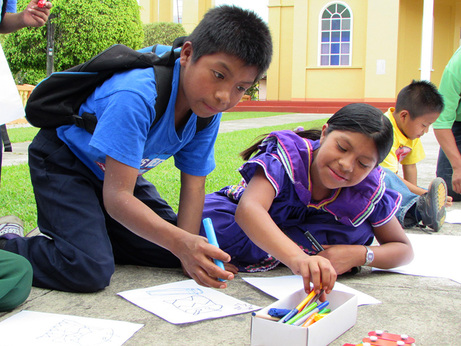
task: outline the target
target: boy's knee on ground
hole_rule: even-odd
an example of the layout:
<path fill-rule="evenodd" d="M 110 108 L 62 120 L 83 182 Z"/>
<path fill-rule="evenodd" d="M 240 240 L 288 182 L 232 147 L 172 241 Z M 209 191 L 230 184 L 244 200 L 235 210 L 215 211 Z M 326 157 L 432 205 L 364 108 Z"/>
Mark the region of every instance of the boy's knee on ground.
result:
<path fill-rule="evenodd" d="M 68 287 L 67 291 L 82 292 L 87 293 L 96 292 L 101 290 L 108 286 L 109 286 L 111 278 L 115 270 L 114 264 L 112 263 L 103 264 L 95 262 L 90 265 L 87 262 L 84 266 L 80 265 L 76 266 L 77 267 L 71 270 L 76 274 L 72 274 L 72 278 L 69 278 Z"/>

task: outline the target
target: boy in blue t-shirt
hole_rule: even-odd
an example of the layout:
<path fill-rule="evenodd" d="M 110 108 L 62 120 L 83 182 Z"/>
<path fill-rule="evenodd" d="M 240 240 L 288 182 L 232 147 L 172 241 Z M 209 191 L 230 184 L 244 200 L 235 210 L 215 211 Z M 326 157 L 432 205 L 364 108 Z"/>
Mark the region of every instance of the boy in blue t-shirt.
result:
<path fill-rule="evenodd" d="M 201 285 L 225 289 L 226 283 L 217 279 L 231 280 L 234 274 L 216 266 L 209 258 L 229 262 L 230 256 L 218 248 L 209 244 L 199 233 L 205 192 L 205 178 L 215 167 L 213 149 L 222 112 L 236 105 L 247 89 L 259 79 L 269 66 L 272 52 L 270 32 L 266 24 L 253 12 L 230 6 L 221 6 L 210 10 L 186 40 L 174 67 L 171 96 L 165 113 L 155 125 L 156 82 L 153 68 L 137 69 L 117 73 L 96 89 L 81 106 L 80 115 L 84 112 L 94 113 L 98 119 L 93 135 L 75 126 L 63 126 L 56 129 L 41 129 L 29 148 L 29 163 L 37 206 L 39 230 L 45 235 L 0 241 L 0 248 L 21 254 L 29 259 L 34 269 L 34 286 L 68 291 L 90 292 L 102 289 L 108 285 L 116 263 L 165 267 L 182 267 L 185 272 Z M 154 185 L 144 179 L 142 174 L 172 156 L 175 160 L 175 165 L 181 172 L 181 185 L 178 214 L 160 197 Z M 197 117 L 214 119 L 203 130 L 196 132 Z"/>

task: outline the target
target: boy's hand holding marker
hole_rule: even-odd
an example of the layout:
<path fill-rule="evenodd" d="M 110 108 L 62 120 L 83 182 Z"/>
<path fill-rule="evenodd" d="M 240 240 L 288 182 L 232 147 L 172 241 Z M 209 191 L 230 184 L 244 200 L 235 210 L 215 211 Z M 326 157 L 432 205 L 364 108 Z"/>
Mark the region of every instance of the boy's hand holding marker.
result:
<path fill-rule="evenodd" d="M 220 249 L 208 243 L 206 239 L 200 236 L 190 234 L 190 241 L 185 239 L 183 240 L 181 248 L 174 252 L 176 256 L 180 259 L 183 269 L 184 274 L 192 278 L 200 285 L 207 287 L 218 288 L 222 289 L 227 287 L 227 283 L 219 280 L 232 280 L 234 277 L 232 273 L 224 270 L 217 266 L 210 259 L 216 258 L 224 262 L 230 261 L 230 256 Z"/>
<path fill-rule="evenodd" d="M 212 222 L 210 218 L 204 218 L 203 223 L 209 244 L 217 248 L 216 255 L 212 256 L 215 265 L 221 269 L 216 276 L 220 282 L 224 282 L 227 280 L 233 280 L 233 274 L 228 272 L 226 272 L 223 261 L 219 259 L 221 257 L 223 250 L 218 250 L 219 246 L 214 229 Z M 227 286 L 225 283 L 218 288 L 226 288 Z M 230 256 L 226 254 L 228 258 Z"/>

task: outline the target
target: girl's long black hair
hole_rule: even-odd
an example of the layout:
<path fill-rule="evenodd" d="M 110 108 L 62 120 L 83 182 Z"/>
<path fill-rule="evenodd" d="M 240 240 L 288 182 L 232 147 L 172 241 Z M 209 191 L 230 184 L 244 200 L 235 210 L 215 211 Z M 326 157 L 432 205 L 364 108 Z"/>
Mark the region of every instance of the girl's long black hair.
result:
<path fill-rule="evenodd" d="M 380 110 L 370 105 L 363 103 L 354 103 L 345 106 L 339 110 L 332 116 L 327 121 L 328 126 L 326 130 L 326 135 L 335 130 L 354 132 L 361 133 L 373 139 L 378 152 L 378 158 L 377 165 L 381 163 L 387 156 L 393 144 L 393 131 L 391 122 Z M 246 161 L 257 151 L 259 146 L 268 134 L 257 137 L 257 142 L 239 154 Z M 316 140 L 320 139 L 321 131 L 317 129 L 309 129 L 294 132 L 301 137 L 312 140 Z"/>

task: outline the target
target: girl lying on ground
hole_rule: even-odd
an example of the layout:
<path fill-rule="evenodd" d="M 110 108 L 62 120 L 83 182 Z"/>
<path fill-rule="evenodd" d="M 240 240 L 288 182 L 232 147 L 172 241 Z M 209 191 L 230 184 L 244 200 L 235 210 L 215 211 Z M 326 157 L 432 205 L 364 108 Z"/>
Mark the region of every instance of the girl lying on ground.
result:
<path fill-rule="evenodd" d="M 309 280 L 317 288 L 321 283 L 330 285 L 336 277 L 358 266 L 369 265 L 379 268 L 390 268 L 405 264 L 412 260 L 413 252 L 410 242 L 394 215 L 400 204 L 400 195 L 392 190 L 386 190 L 383 180 L 384 173 L 378 165 L 387 155 L 393 143 L 392 125 L 382 112 L 368 104 L 351 104 L 342 108 L 330 118 L 321 130 L 293 131 L 275 131 L 240 154 L 247 162 L 239 169 L 243 179 L 239 185 L 227 186 L 219 191 L 206 196 L 203 217 L 212 219 L 220 247 L 232 257 L 228 270 L 252 272 L 270 270 L 281 262 L 291 269 L 294 274 L 303 276 L 306 291 L 310 291 Z M 317 252 L 304 234 L 307 230 L 323 245 L 324 251 Z M 328 263 L 324 262 L 325 258 L 329 260 L 334 269 L 332 274 Z M 375 236 L 380 246 L 371 246 Z M 206 235 L 202 225 L 201 234 Z"/>

